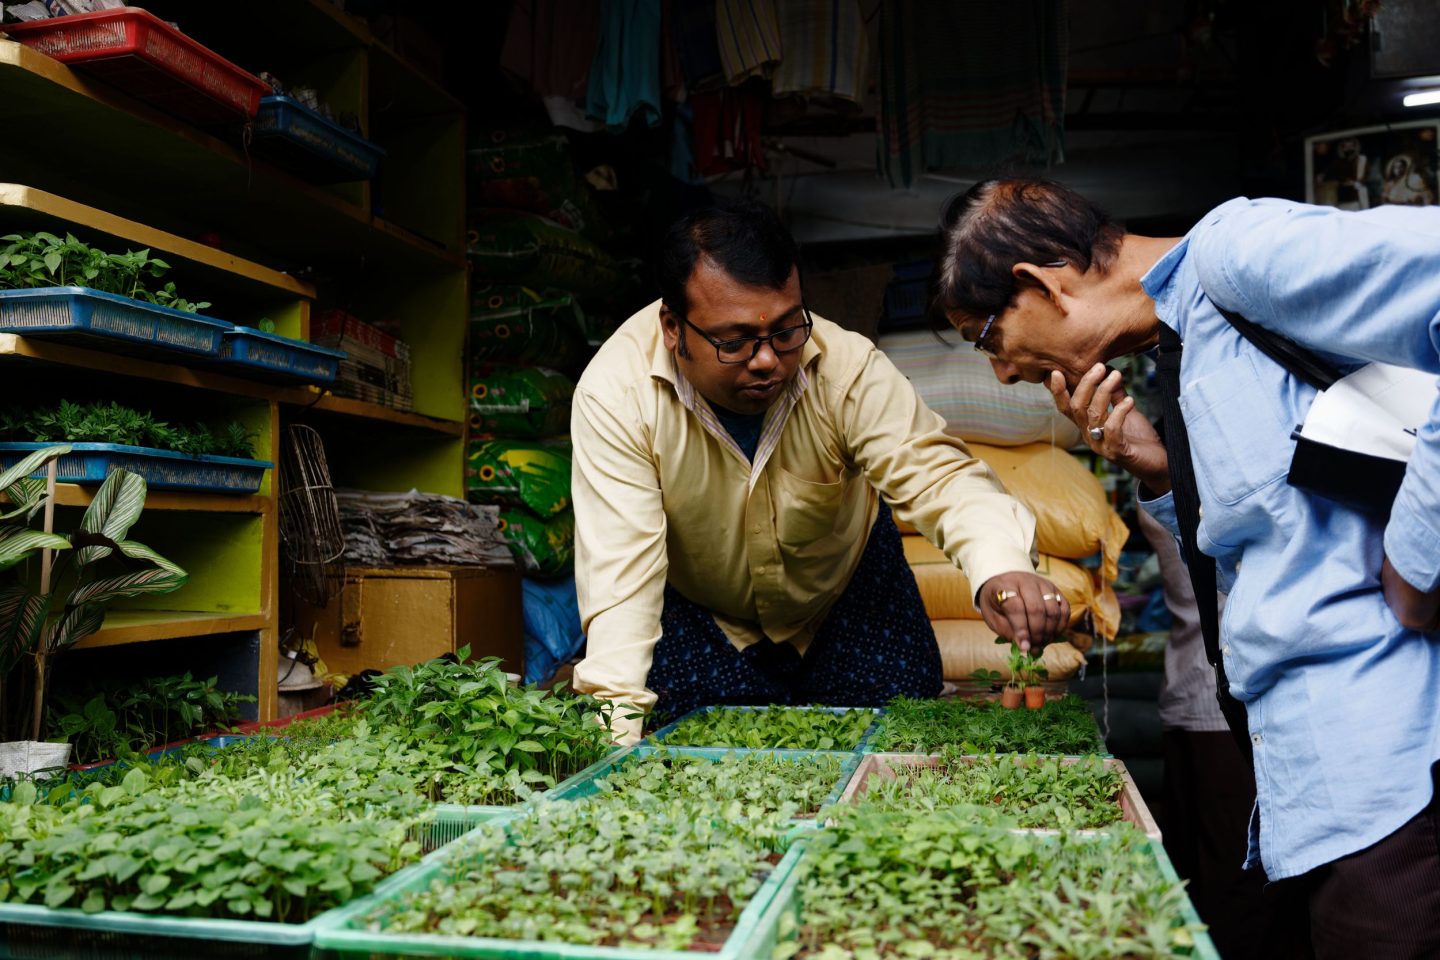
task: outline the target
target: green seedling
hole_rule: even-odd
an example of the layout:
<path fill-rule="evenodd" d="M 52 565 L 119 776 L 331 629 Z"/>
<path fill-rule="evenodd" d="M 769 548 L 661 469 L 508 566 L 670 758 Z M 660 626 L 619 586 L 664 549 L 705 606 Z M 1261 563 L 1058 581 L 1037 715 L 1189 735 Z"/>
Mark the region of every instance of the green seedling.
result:
<path fill-rule="evenodd" d="M 874 751 L 936 753 L 951 745 L 969 753 L 1007 752 L 1076 755 L 1104 752 L 1104 744 L 1090 709 L 1084 700 L 1072 695 L 1050 702 L 1038 710 L 1005 710 L 998 702 L 982 700 L 897 698 L 886 707 L 870 747 Z"/>
<path fill-rule="evenodd" d="M 783 706 L 772 706 L 759 709 L 716 708 L 692 715 L 681 721 L 663 740 L 670 746 L 727 746 L 753 748 L 791 748 L 813 750 L 852 750 L 858 745 L 875 718 L 872 711 L 857 709 L 834 712 L 830 710 Z"/>

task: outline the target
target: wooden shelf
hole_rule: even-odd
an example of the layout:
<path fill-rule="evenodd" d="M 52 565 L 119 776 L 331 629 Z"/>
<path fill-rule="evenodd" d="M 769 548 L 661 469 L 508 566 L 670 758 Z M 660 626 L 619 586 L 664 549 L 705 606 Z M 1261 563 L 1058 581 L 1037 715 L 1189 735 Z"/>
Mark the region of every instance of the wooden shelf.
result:
<path fill-rule="evenodd" d="M 77 201 L 180 232 L 203 227 L 218 234 L 225 246 L 246 253 L 250 259 L 290 268 L 363 259 L 369 269 L 385 272 L 436 271 L 464 267 L 463 250 L 448 250 L 405 231 L 377 229 L 370 211 L 302 181 L 229 143 L 136 101 L 14 41 L 0 39 L 0 125 L 15 142 L 46 145 L 41 149 L 7 151 L 3 161 L 7 179 L 37 184 Z M 58 162 L 63 157 L 93 157 L 99 165 Z"/>
<path fill-rule="evenodd" d="M 240 495 L 162 490 L 150 489 L 146 491 L 145 510 L 185 511 L 228 513 L 265 514 L 271 510 L 272 498 L 258 495 Z M 90 504 L 98 487 L 84 486 L 68 483 L 59 483 L 56 488 L 56 503 L 61 506 L 85 507 Z"/>
<path fill-rule="evenodd" d="M 432 417 L 422 414 L 398 410 L 373 403 L 327 394 L 311 406 L 312 409 L 354 417 L 421 429 L 449 436 L 464 436 L 465 422 Z"/>
<path fill-rule="evenodd" d="M 210 636 L 219 634 L 245 632 L 264 629 L 270 626 L 269 618 L 262 614 L 224 614 L 181 611 L 113 611 L 108 613 L 101 630 L 77 643 L 72 649 L 87 649 L 169 639 Z"/>

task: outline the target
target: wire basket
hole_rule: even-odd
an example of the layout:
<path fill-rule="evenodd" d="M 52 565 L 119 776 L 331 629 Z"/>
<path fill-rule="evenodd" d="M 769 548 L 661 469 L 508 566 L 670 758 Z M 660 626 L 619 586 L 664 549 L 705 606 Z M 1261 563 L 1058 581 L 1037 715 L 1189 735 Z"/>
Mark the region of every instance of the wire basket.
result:
<path fill-rule="evenodd" d="M 345 548 L 345 539 L 321 437 L 314 428 L 294 423 L 286 429 L 286 440 L 281 456 L 279 509 L 279 528 L 291 584 L 301 599 L 312 606 L 323 609 L 334 594 L 343 566 L 341 562 Z"/>

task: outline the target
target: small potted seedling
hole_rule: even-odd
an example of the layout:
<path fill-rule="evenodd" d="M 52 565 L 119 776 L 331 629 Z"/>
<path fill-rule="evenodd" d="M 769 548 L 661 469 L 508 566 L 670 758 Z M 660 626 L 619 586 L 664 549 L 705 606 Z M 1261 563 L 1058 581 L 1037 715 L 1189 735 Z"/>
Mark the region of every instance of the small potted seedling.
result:
<path fill-rule="evenodd" d="M 1044 688 L 1039 683 L 1048 677 L 1048 670 L 1038 656 L 1024 655 L 1027 662 L 1026 669 L 1026 685 L 1024 691 L 1026 707 L 1030 709 L 1041 709 L 1045 705 L 1046 697 Z"/>
<path fill-rule="evenodd" d="M 1009 664 L 1010 678 L 1002 690 L 1001 703 L 1005 709 L 1018 709 L 1022 704 L 1031 709 L 1038 709 L 1044 706 L 1045 696 L 1043 688 L 1038 685 L 1040 680 L 1048 675 L 1048 671 L 1038 657 L 1021 650 L 1015 642 L 997 636 L 995 643 L 1000 644 L 1009 644 Z"/>

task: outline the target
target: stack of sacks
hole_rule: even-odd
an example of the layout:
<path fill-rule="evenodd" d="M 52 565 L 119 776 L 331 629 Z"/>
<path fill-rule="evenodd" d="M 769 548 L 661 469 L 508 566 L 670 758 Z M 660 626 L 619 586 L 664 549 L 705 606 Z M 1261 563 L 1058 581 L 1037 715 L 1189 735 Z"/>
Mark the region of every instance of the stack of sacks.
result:
<path fill-rule="evenodd" d="M 1045 443 L 1006 448 L 970 443 L 971 454 L 989 464 L 1010 493 L 1027 506 L 1036 517 L 1036 539 L 1040 555 L 1037 572 L 1053 582 L 1070 603 L 1072 627 L 1112 638 L 1119 625 L 1119 605 L 1112 584 L 1118 573 L 1118 557 L 1129 533 L 1126 524 L 1110 507 L 1096 478 L 1071 454 Z M 984 622 L 974 603 L 975 589 L 943 553 L 902 522 L 903 546 L 939 642 L 945 679 L 961 680 L 977 669 L 995 669 L 1007 676 L 1007 648 L 994 644 L 995 633 Z M 1064 679 L 1076 673 L 1084 656 L 1072 643 L 1051 644 L 1044 656 L 1050 679 Z"/>

